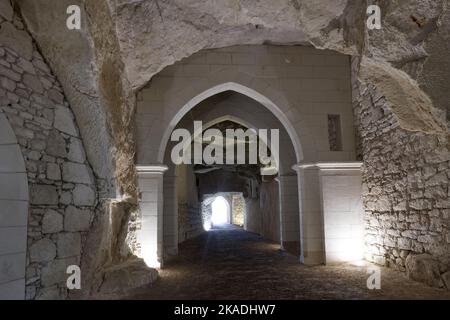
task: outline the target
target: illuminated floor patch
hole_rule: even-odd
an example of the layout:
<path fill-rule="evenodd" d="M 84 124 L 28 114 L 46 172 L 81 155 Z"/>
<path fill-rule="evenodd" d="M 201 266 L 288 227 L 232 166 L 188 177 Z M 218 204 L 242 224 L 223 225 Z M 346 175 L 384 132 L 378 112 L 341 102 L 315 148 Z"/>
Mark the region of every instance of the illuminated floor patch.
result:
<path fill-rule="evenodd" d="M 194 239 L 188 240 L 180 246 L 180 254 L 177 260 L 170 263 L 160 273 L 161 279 L 151 287 L 138 290 L 128 297 L 135 299 L 450 299 L 450 291 L 430 287 L 407 279 L 404 273 L 381 267 L 381 290 L 367 290 L 367 269 L 371 264 L 362 266 L 347 264 L 332 266 L 307 267 L 299 264 L 297 258 L 290 254 L 280 252 L 275 243 L 267 241 L 257 235 L 246 232 L 239 228 L 222 226 Z"/>

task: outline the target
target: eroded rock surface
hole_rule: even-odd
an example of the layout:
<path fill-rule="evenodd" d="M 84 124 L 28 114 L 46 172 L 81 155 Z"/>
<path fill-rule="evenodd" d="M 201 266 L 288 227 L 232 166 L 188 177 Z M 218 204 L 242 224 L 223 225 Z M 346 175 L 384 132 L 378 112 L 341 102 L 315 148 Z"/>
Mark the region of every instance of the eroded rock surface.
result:
<path fill-rule="evenodd" d="M 308 44 L 349 54 L 366 56 L 385 64 L 384 71 L 387 82 L 398 83 L 398 68 L 420 70 L 409 74 L 414 79 L 420 76 L 421 83 L 427 77 L 420 72 L 427 57 L 427 46 L 436 52 L 436 37 L 445 37 L 448 8 L 446 1 L 416 1 L 401 2 L 381 1 L 383 29 L 367 32 L 366 27 L 366 6 L 357 1 L 330 1 L 304 0 L 262 1 L 257 3 L 250 1 L 227 2 L 186 0 L 166 1 L 113 1 L 106 0 L 70 2 L 81 6 L 83 18 L 82 30 L 74 32 L 66 29 L 64 13 L 69 1 L 58 1 L 58 5 L 42 0 L 19 0 L 18 4 L 29 28 L 61 81 L 79 122 L 86 124 L 81 127 L 82 134 L 88 142 L 87 150 L 95 171 L 101 177 L 114 180 L 112 172 L 117 173 L 119 187 L 125 195 L 135 191 L 132 157 L 134 147 L 130 140 L 133 134 L 132 121 L 135 102 L 135 92 L 166 66 L 171 64 L 202 49 L 242 44 Z M 387 96 L 402 108 L 394 109 L 405 129 L 432 132 L 447 127 L 444 121 L 433 113 L 433 101 L 422 92 L 419 85 L 405 76 L 408 93 L 416 93 L 421 105 L 420 109 L 400 92 Z M 433 79 L 433 96 L 439 96 L 439 107 L 446 108 L 443 99 L 445 78 Z M 376 81 L 378 72 L 372 75 L 370 63 L 361 65 L 365 81 Z M 442 49 L 438 58 L 447 66 L 448 57 L 442 56 Z M 437 69 L 428 61 L 428 68 Z M 409 116 L 418 112 L 418 116 Z"/>
<path fill-rule="evenodd" d="M 375 242 L 380 262 L 393 261 L 403 269 L 408 253 L 434 252 L 440 258 L 449 244 L 448 229 L 443 222 L 437 223 L 432 208 L 444 222 L 448 221 L 448 126 L 444 114 L 448 107 L 449 58 L 448 53 L 449 8 L 447 0 L 379 1 L 383 13 L 382 30 L 365 30 L 366 6 L 364 1 L 338 0 L 226 1 L 175 0 L 171 1 L 135 0 L 18 0 L 14 1 L 2 0 L 0 4 L 1 25 L 0 43 L 9 50 L 1 49 L 0 56 L 7 62 L 0 67 L 0 74 L 4 77 L 1 95 L 26 109 L 31 103 L 54 107 L 39 109 L 38 113 L 17 115 L 12 108 L 5 108 L 27 159 L 27 166 L 32 184 L 31 188 L 32 216 L 29 244 L 45 248 L 44 254 L 33 254 L 36 263 L 28 267 L 28 297 L 45 298 L 59 296 L 60 272 L 65 264 L 79 259 L 70 257 L 81 252 L 81 232 L 85 232 L 92 218 L 94 226 L 89 233 L 86 248 L 90 248 L 87 265 L 92 274 L 125 261 L 129 258 L 125 243 L 129 233 L 130 215 L 136 209 L 137 191 L 134 158 L 135 153 L 133 119 L 137 92 L 165 67 L 202 49 L 244 44 L 310 45 L 356 56 L 353 72 L 363 97 L 368 86 L 372 94 L 367 97 L 369 109 L 383 96 L 382 106 L 373 109 L 369 116 L 376 119 L 373 128 L 390 134 L 373 137 L 369 120 L 361 119 L 364 150 L 375 157 L 373 163 L 366 160 L 366 179 L 373 188 L 368 191 L 373 194 L 380 185 L 379 174 L 390 175 L 392 186 L 405 190 L 407 183 L 412 183 L 413 192 L 423 193 L 423 197 L 412 199 L 400 194 L 378 198 L 377 208 L 366 209 L 371 212 L 389 212 L 388 216 L 401 226 L 401 234 Z M 414 154 L 414 146 L 428 145 L 422 160 L 425 164 L 423 176 L 437 176 L 438 184 L 422 186 L 413 172 L 422 171 L 408 161 L 408 167 L 402 168 L 401 155 L 391 153 L 385 143 L 389 137 L 397 137 L 409 145 L 407 154 Z M 94 208 L 93 197 L 104 199 L 99 213 L 93 217 L 81 214 L 81 221 L 64 216 L 69 205 Z M 74 3 L 82 8 L 82 30 L 76 31 L 66 29 L 66 8 Z M 422 210 L 427 213 L 426 230 L 417 230 L 400 219 L 400 215 L 411 212 L 415 220 Z M 125 200 L 120 210 L 111 209 L 108 200 L 117 197 Z M 50 241 L 56 245 L 57 259 L 53 260 L 53 246 L 44 239 L 55 233 Z M 442 232 L 439 239 L 430 237 L 430 232 Z M 381 160 L 391 163 L 388 169 L 380 167 Z M 46 206 L 54 206 L 55 212 L 49 213 Z M 25 125 L 31 120 L 37 123 L 35 127 Z M 41 281 L 42 291 L 37 290 L 37 281 Z M 427 199 L 437 199 L 428 207 Z M 392 248 L 403 250 L 396 255 Z M 373 224 L 380 223 L 376 214 Z"/>
<path fill-rule="evenodd" d="M 440 275 L 438 261 L 434 260 L 432 256 L 427 254 L 422 254 L 420 255 L 410 255 L 406 260 L 406 269 L 408 277 L 414 280 L 422 282 L 434 287 L 442 287 L 443 285 Z"/>
<path fill-rule="evenodd" d="M 90 218 L 93 214 L 97 201 L 96 197 L 88 203 L 73 203 L 75 189 L 86 188 L 96 191 L 96 182 L 89 162 L 85 159 L 78 158 L 78 164 L 72 163 L 68 156 L 67 150 L 71 149 L 72 153 L 84 154 L 84 142 L 79 133 L 70 105 L 65 97 L 63 88 L 54 74 L 50 69 L 32 38 L 18 12 L 13 10 L 9 0 L 1 0 L 0 5 L 0 84 L 0 112 L 5 115 L 17 139 L 26 169 L 26 178 L 29 194 L 28 212 L 27 239 L 19 240 L 27 243 L 27 259 L 23 266 L 26 271 L 25 280 L 25 299 L 67 298 L 66 279 L 66 268 L 72 264 L 80 265 L 82 250 L 82 238 L 90 227 Z M 83 213 L 83 220 L 73 219 L 71 211 Z M 12 213 L 19 214 L 18 209 L 10 209 Z M 79 141 L 77 145 L 71 144 L 74 140 Z M 10 152 L 2 152 L 1 157 Z"/>

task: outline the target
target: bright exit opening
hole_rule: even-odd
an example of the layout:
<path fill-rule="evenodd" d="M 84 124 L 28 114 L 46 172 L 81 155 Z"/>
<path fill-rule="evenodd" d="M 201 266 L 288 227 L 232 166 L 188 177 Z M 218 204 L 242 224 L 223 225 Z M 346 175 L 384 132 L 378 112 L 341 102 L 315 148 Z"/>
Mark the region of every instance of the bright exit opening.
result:
<path fill-rule="evenodd" d="M 229 223 L 229 206 L 227 202 L 223 197 L 219 196 L 215 198 L 215 199 L 211 205 L 212 207 L 212 213 L 211 220 L 214 225 L 224 224 Z"/>

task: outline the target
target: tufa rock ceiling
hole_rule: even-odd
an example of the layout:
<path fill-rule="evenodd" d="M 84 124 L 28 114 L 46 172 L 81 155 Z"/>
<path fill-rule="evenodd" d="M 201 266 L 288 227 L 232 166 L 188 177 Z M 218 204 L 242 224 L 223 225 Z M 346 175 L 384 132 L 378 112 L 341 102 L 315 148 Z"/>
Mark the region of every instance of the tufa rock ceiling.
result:
<path fill-rule="evenodd" d="M 387 98 L 403 129 L 434 134 L 447 134 L 447 125 L 443 113 L 448 107 L 448 85 L 450 74 L 450 60 L 448 56 L 450 17 L 448 0 L 376 0 L 382 11 L 382 30 L 366 30 L 366 1 L 342 0 L 146 0 L 15 0 L 15 10 L 21 14 L 42 53 L 61 82 L 77 119 L 86 147 L 88 157 L 97 177 L 108 182 L 113 197 L 116 189 L 133 202 L 136 198 L 135 185 L 133 123 L 136 92 L 165 67 L 200 50 L 244 44 L 310 45 L 320 49 L 329 49 L 358 57 L 359 63 L 353 71 L 361 82 L 374 85 Z M 82 8 L 82 30 L 69 30 L 65 27 L 67 6 L 76 4 Z"/>

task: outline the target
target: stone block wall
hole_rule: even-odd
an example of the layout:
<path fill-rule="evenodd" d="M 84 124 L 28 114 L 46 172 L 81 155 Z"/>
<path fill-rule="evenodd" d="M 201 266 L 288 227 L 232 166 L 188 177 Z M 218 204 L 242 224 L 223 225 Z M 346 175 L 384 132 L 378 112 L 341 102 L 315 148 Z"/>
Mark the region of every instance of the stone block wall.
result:
<path fill-rule="evenodd" d="M 246 213 L 244 227 L 245 230 L 254 233 L 261 234 L 262 226 L 261 210 L 260 206 L 260 202 L 258 198 L 245 198 L 246 208 Z"/>
<path fill-rule="evenodd" d="M 178 239 L 179 243 L 184 242 L 184 241 L 195 237 L 199 235 L 205 231 L 203 227 L 202 215 L 201 215 L 199 207 L 191 207 L 184 204 L 179 204 L 178 208 L 179 216 L 179 234 Z"/>
<path fill-rule="evenodd" d="M 176 179 L 176 186 L 177 208 L 178 214 L 175 216 L 178 235 L 177 244 L 194 237 L 204 232 L 203 226 L 203 222 L 201 214 L 201 204 L 199 203 L 196 184 L 196 177 L 193 170 L 193 167 L 188 165 L 180 165 L 176 167 L 177 176 Z M 174 202 L 165 197 L 165 201 L 169 200 L 168 202 Z M 165 219 L 167 216 L 167 212 L 165 212 Z M 166 184 L 166 178 L 164 182 Z M 168 189 L 167 192 L 171 192 Z"/>
<path fill-rule="evenodd" d="M 3 10 L 0 19 L 0 112 L 4 112 L 16 136 L 25 161 L 30 195 L 28 227 L 26 273 L 26 299 L 66 298 L 68 293 L 66 286 L 66 269 L 68 265 L 80 265 L 83 240 L 90 227 L 97 198 L 95 179 L 86 158 L 82 141 L 74 118 L 61 86 L 42 57 L 21 20 L 12 10 Z"/>
<path fill-rule="evenodd" d="M 243 45 L 200 51 L 162 70 L 138 93 L 136 114 L 137 164 L 156 163 L 164 133 L 170 126 L 170 120 L 175 118 L 180 109 L 194 97 L 206 94 L 212 87 L 232 82 L 253 90 L 272 101 L 285 117 L 282 121 L 288 131 L 293 132 L 300 138 L 304 161 L 354 161 L 354 131 L 351 101 L 350 66 L 349 57 L 332 51 L 315 49 L 311 47 L 301 46 Z M 328 135 L 328 114 L 340 115 L 342 135 L 342 150 L 331 152 Z M 266 121 L 264 115 L 252 114 L 251 123 L 260 123 Z M 257 101 L 249 90 L 240 92 Z M 286 172 L 291 172 L 290 166 L 285 168 Z M 154 137 L 153 141 L 148 141 L 148 136 Z M 292 126 L 291 130 L 287 124 L 287 119 Z"/>
<path fill-rule="evenodd" d="M 0 300 L 7 299 L 24 299 L 25 293 L 25 273 L 28 206 L 29 195 L 25 163 L 15 135 L 4 113 L 0 112 Z"/>
<path fill-rule="evenodd" d="M 261 215 L 261 229 L 260 234 L 265 238 L 274 241 L 278 242 L 280 239 L 280 215 L 279 192 L 278 183 L 274 180 L 268 181 L 263 181 L 260 186 L 259 195 L 259 203 Z"/>
<path fill-rule="evenodd" d="M 358 130 L 360 150 L 363 160 L 363 198 L 365 214 L 365 229 L 366 258 L 370 261 L 406 272 L 411 278 L 442 287 L 449 278 L 450 262 L 450 191 L 449 187 L 450 167 L 449 137 L 409 131 L 401 129 L 385 98 L 372 86 L 364 86 L 353 79 L 353 98 L 355 117 Z M 447 285 L 450 289 L 450 280 Z"/>
<path fill-rule="evenodd" d="M 192 219 L 193 219 L 202 223 L 197 227 L 201 227 L 201 230 L 198 230 L 196 234 L 197 235 L 204 231 L 206 227 L 214 226 L 212 223 L 212 204 L 215 200 L 219 196 L 224 198 L 227 202 L 229 206 L 229 213 L 228 223 L 243 226 L 245 217 L 245 208 L 246 204 L 241 192 L 219 192 L 214 194 L 207 194 L 203 195 L 203 200 L 201 203 L 201 207 L 198 215 L 194 218 L 194 212 L 191 213 Z"/>
<path fill-rule="evenodd" d="M 232 224 L 234 224 L 242 227 L 244 226 L 245 214 L 245 200 L 242 194 L 237 194 L 232 196 Z"/>

